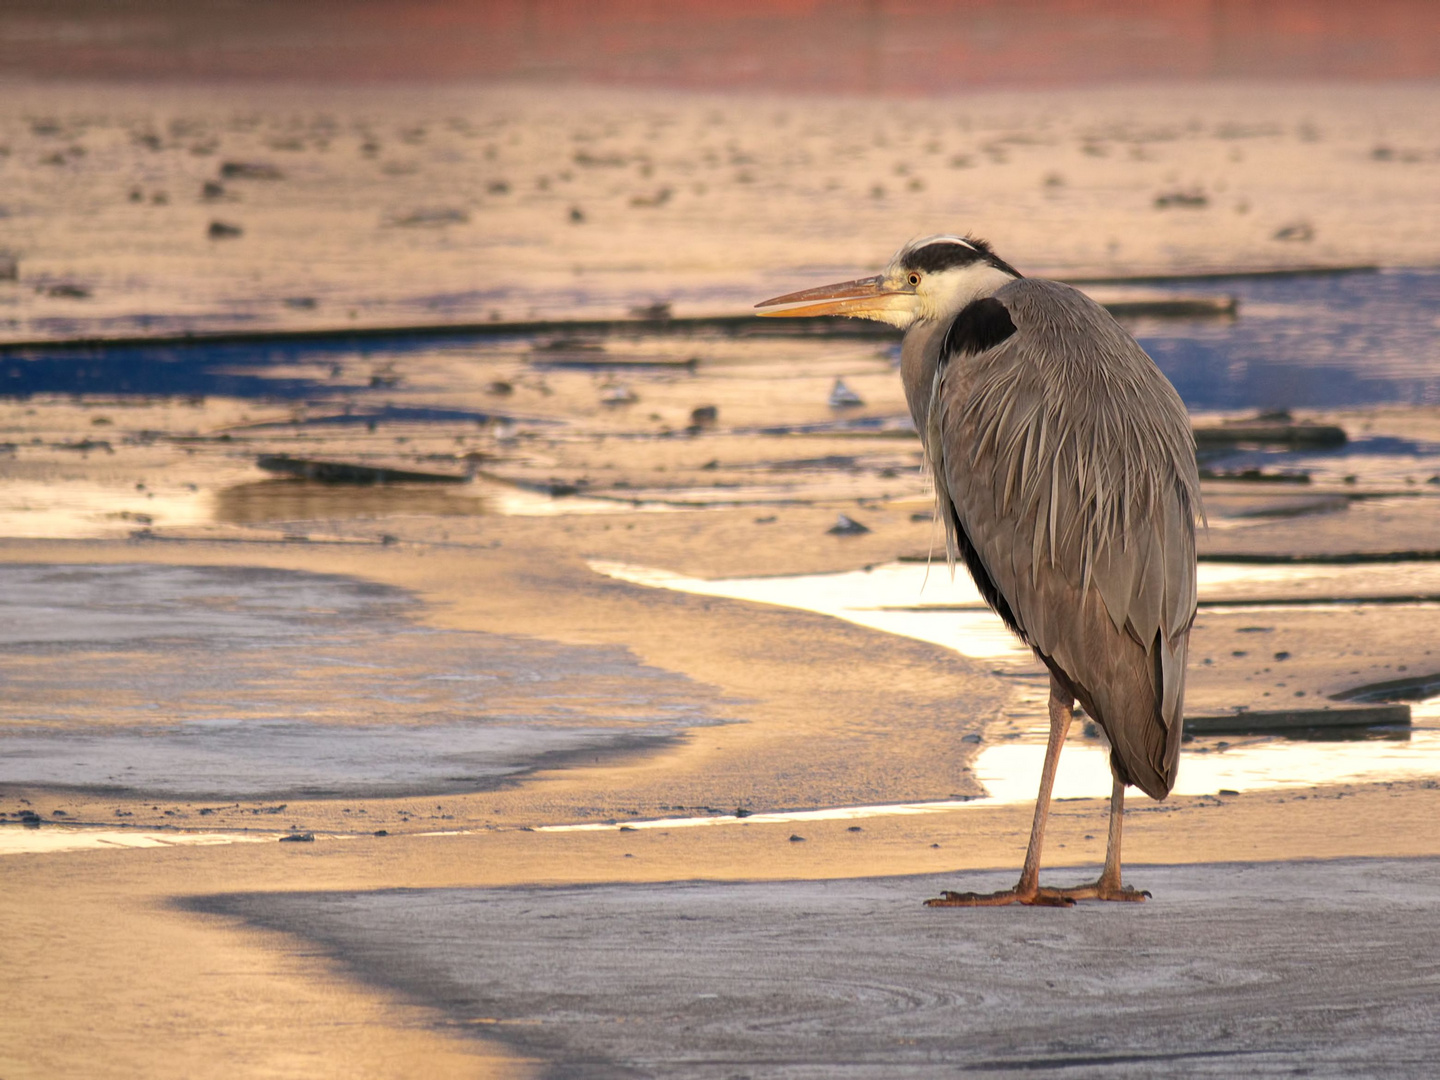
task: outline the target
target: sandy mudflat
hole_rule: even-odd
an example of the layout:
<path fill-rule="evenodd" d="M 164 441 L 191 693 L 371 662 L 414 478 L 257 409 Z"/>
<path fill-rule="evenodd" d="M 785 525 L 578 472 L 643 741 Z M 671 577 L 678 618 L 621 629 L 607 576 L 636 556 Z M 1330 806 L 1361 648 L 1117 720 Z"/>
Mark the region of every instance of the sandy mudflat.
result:
<path fill-rule="evenodd" d="M 610 314 L 665 300 L 680 314 L 746 309 L 758 299 L 791 290 L 796 276 L 868 273 L 910 236 L 974 230 L 1027 272 L 1081 278 L 1330 265 L 1433 266 L 1440 262 L 1440 133 L 1434 85 L 1180 85 L 1036 92 L 990 91 L 955 98 L 876 100 L 556 88 L 127 87 L 9 84 L 0 110 L 5 248 L 20 258 L 18 284 L 0 281 L 0 337 L 11 339 L 267 326 L 334 326 Z"/>
<path fill-rule="evenodd" d="M 990 887 L 1019 865 L 1030 817 L 1024 801 L 980 801 L 979 758 L 994 746 L 1032 746 L 1038 685 L 1023 656 L 971 654 L 798 607 L 635 584 L 644 570 L 706 581 L 884 570 L 935 545 L 927 494 L 887 340 L 618 335 L 568 340 L 559 331 L 522 338 L 6 354 L 0 405 L 1 809 L 6 852 L 42 835 L 33 853 L 0 855 L 0 965 L 11 989 L 0 1015 L 0 1076 L 446 1076 L 740 1074 L 837 1075 L 824 1033 L 844 1029 L 843 1061 L 876 1076 L 937 1061 L 1095 1069 L 1207 1069 L 1293 1065 L 1317 1045 L 1331 1062 L 1380 1061 L 1405 1076 L 1435 1037 L 1416 1004 L 1432 897 L 1440 763 L 1361 783 L 1298 783 L 1131 801 L 1126 854 L 1157 899 L 1142 910 L 921 915 L 917 902 L 943 884 Z M 0 282 L 0 335 L 10 339 L 238 327 L 315 326 L 610 313 L 665 299 L 679 312 L 733 310 L 783 290 L 868 270 L 911 233 L 975 227 L 1028 267 L 1079 276 L 1372 262 L 1417 268 L 1391 274 L 1162 286 L 1243 297 L 1237 318 L 1134 322 L 1204 424 L 1275 406 L 1346 431 L 1344 448 L 1243 447 L 1208 459 L 1206 556 L 1397 556 L 1374 565 L 1220 575 L 1195 630 L 1191 704 L 1214 712 L 1313 704 L 1369 684 L 1440 679 L 1435 564 L 1440 519 L 1440 371 L 1430 306 L 1439 254 L 1433 88 L 1377 87 L 1337 94 L 1261 89 L 978 96 L 953 105 L 594 95 L 586 101 L 496 90 L 422 99 L 30 88 L 5 100 L 6 241 L 20 254 L 18 282 Z M 750 994 L 653 1006 L 622 1032 L 603 1001 L 604 953 L 631 955 L 648 927 L 672 956 L 690 928 L 701 960 L 814 976 L 761 1013 L 804 1014 L 783 1062 Z M 1062 1030 L 1036 1034 L 1035 927 L 1079 993 L 1134 975 L 1203 1019 L 1106 1035 L 1067 1012 Z M 1247 1007 L 1294 973 L 1280 950 L 1245 976 L 1238 940 L 1290 945 L 1326 973 L 1348 958 L 1380 1013 L 1328 985 L 1292 991 L 1295 1025 Z M 949 949 L 1019 963 L 973 1044 L 916 1029 L 897 1001 L 941 1025 L 999 970 L 948 967 Z M 1047 864 L 1096 864 L 1103 850 L 1105 783 L 1055 807 Z M 275 458 L 434 474 L 434 483 L 328 484 L 279 475 Z M 819 967 L 792 949 L 816 936 L 803 882 L 827 882 L 826 937 L 851 945 Z M 869 816 L 748 822 L 734 813 L 849 809 Z M 1204 738 L 1190 745 L 1191 762 L 1247 753 L 1257 743 Z M 946 599 L 939 563 L 931 584 L 879 602 L 903 608 Z M 1133 925 L 1155 947 L 1114 967 L 1109 950 Z M 225 160 L 275 165 L 282 178 L 235 174 L 206 197 Z M 1317 1002 L 1342 1018 L 1340 1043 L 1306 1026 Z M 1358 744 L 1276 742 L 1263 745 L 1304 759 Z M 556 917 L 531 936 L 516 909 L 532 901 Z M 672 994 L 670 959 L 633 996 Z M 1205 206 L 1154 205 L 1157 195 L 1197 188 Z M 1419 752 L 1434 723 L 1383 744 Z M 620 827 L 680 818 L 719 821 L 708 827 Z M 211 218 L 242 225 L 242 236 L 207 237 Z M 1101 753 L 1078 724 L 1069 754 Z M 865 404 L 828 403 L 839 379 Z M 916 952 L 913 970 L 883 958 L 890 947 Z M 102 850 L 120 832 L 149 846 Z M 841 513 L 869 531 L 836 536 Z"/>

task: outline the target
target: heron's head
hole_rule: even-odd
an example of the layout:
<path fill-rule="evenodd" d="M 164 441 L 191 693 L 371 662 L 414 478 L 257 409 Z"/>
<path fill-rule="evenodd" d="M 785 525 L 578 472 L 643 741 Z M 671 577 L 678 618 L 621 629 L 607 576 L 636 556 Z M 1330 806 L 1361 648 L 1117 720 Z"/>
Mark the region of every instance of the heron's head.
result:
<path fill-rule="evenodd" d="M 1022 275 L 997 256 L 984 240 L 947 236 L 930 236 L 905 244 L 880 275 L 799 291 L 756 304 L 761 316 L 782 317 L 841 315 L 879 320 L 906 330 L 917 322 L 949 319 L 974 300 L 990 295 L 1002 286 Z"/>

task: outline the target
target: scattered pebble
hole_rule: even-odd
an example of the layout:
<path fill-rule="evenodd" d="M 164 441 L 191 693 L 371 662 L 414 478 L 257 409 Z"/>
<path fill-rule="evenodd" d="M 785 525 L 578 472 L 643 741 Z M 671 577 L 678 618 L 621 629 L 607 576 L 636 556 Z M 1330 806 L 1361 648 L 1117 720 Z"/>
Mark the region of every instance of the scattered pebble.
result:
<path fill-rule="evenodd" d="M 627 386 L 612 386 L 603 390 L 600 399 L 603 404 L 612 406 L 617 405 L 633 404 L 639 400 L 638 395 Z"/>
<path fill-rule="evenodd" d="M 826 533 L 833 535 L 858 535 L 867 533 L 871 531 L 868 527 L 842 513 L 837 516 L 837 520 Z"/>
<path fill-rule="evenodd" d="M 982 736 L 975 733 L 963 735 L 960 740 L 962 743 L 977 744 L 983 741 Z"/>
<path fill-rule="evenodd" d="M 847 832 L 856 833 L 864 831 L 861 827 L 857 825 L 852 825 L 847 828 Z"/>
<path fill-rule="evenodd" d="M 235 238 L 243 235 L 243 228 L 237 225 L 216 220 L 212 220 L 209 225 L 207 234 L 210 239 L 216 239 Z"/>
<path fill-rule="evenodd" d="M 423 208 L 390 218 L 391 224 L 401 227 L 436 228 L 457 224 L 469 223 L 469 214 L 463 210 L 452 208 Z"/>
<path fill-rule="evenodd" d="M 831 408 L 843 408 L 863 406 L 865 403 L 863 399 L 846 385 L 842 379 L 836 379 L 829 396 L 828 402 Z"/>
<path fill-rule="evenodd" d="M 792 834 L 789 838 L 790 842 L 803 842 L 807 839 L 797 834 Z"/>
<path fill-rule="evenodd" d="M 67 283 L 60 283 L 48 287 L 44 291 L 46 295 L 54 298 L 75 299 L 88 299 L 91 295 L 90 290 L 83 286 Z"/>
<path fill-rule="evenodd" d="M 1208 206 L 1209 200 L 1202 190 L 1196 188 L 1164 192 L 1155 196 L 1154 203 L 1155 208 L 1203 208 Z"/>
<path fill-rule="evenodd" d="M 314 834 L 309 832 L 302 833 L 294 832 L 280 838 L 280 842 L 313 842 L 315 838 Z"/>
<path fill-rule="evenodd" d="M 1308 242 L 1314 239 L 1315 233 L 1314 227 L 1308 221 L 1299 221 L 1283 226 L 1273 234 L 1272 239 L 1277 241 L 1288 242 Z"/>
<path fill-rule="evenodd" d="M 283 172 L 273 165 L 262 163 L 227 161 L 220 166 L 220 177 L 227 179 L 268 180 L 278 180 L 283 179 Z"/>
<path fill-rule="evenodd" d="M 718 407 L 714 405 L 703 405 L 691 410 L 691 422 L 697 425 L 712 425 L 718 421 Z"/>

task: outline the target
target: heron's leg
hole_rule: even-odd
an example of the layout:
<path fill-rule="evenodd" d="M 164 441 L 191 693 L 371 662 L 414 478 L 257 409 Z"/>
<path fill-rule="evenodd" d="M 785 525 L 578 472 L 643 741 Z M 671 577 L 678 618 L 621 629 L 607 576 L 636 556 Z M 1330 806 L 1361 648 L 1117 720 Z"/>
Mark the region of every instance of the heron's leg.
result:
<path fill-rule="evenodd" d="M 1053 890 L 1040 890 L 1038 883 L 1043 838 L 1048 816 L 1054 779 L 1060 754 L 1073 718 L 1073 698 L 1052 676 L 1049 703 L 1050 731 L 1028 847 L 1020 879 L 1014 889 L 988 894 L 943 892 L 941 897 L 925 901 L 927 906 L 1000 906 L 1015 903 L 1049 906 L 1068 906 L 1074 902 L 1072 898 L 1060 895 Z"/>
<path fill-rule="evenodd" d="M 1139 902 L 1149 897 L 1150 893 L 1123 886 L 1121 871 L 1121 846 L 1125 785 L 1117 774 L 1113 779 L 1106 858 L 1101 877 L 1095 883 L 1064 889 L 1044 889 L 1044 893 L 1071 900 L 1092 899 Z"/>

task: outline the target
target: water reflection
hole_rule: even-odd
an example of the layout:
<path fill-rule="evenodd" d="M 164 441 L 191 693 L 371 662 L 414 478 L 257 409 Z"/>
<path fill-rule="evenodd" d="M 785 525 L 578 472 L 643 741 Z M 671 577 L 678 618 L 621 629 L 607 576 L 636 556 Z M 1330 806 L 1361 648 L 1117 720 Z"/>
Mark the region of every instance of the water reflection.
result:
<path fill-rule="evenodd" d="M 592 561 L 597 572 L 640 585 L 781 605 L 827 614 L 868 627 L 941 645 L 968 657 L 996 664 L 995 674 L 1022 680 L 1006 717 L 1015 724 L 981 751 L 974 769 L 991 802 L 1019 802 L 1033 799 L 1044 753 L 1046 688 L 1042 677 L 1029 681 L 1033 658 L 987 609 L 967 574 L 951 579 L 945 567 L 892 564 L 856 572 L 775 578 L 704 580 L 652 569 Z M 1425 777 L 1440 774 L 1440 696 L 1412 705 L 1413 730 L 1358 733 L 1353 729 L 1298 733 L 1299 737 L 1196 738 L 1188 742 L 1176 792 L 1181 795 Z M 1324 596 L 1356 590 L 1373 596 L 1396 582 L 1397 568 L 1385 565 L 1347 567 L 1201 564 L 1200 597 L 1277 594 Z M 1055 798 L 1103 797 L 1110 789 L 1109 748 L 1077 726 L 1060 761 Z M 1404 567 L 1405 585 L 1414 589 L 1414 575 L 1440 574 L 1440 567 Z M 923 589 L 928 605 L 908 608 L 885 605 L 898 597 L 920 597 Z"/>
<path fill-rule="evenodd" d="M 1307 276 L 1236 278 L 1162 283 L 1164 290 L 1239 295 L 1239 317 L 1231 323 L 1208 320 L 1141 320 L 1131 324 L 1138 338 L 1176 387 L 1191 410 L 1352 407 L 1380 403 L 1440 404 L 1440 338 L 1436 335 L 1435 312 L 1440 309 L 1440 270 L 1400 270 Z"/>

